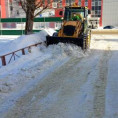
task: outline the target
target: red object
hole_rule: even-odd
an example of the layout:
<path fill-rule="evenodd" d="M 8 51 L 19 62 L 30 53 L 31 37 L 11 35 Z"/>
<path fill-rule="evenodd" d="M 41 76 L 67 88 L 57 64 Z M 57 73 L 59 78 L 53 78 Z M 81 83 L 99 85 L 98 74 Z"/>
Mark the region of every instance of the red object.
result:
<path fill-rule="evenodd" d="M 9 2 L 12 2 L 12 0 L 9 0 Z"/>
<path fill-rule="evenodd" d="M 0 1 L 1 5 L 1 18 L 6 18 L 6 11 L 5 0 L 2 0 Z"/>
<path fill-rule="evenodd" d="M 48 3 L 47 0 L 45 0 L 45 5 L 46 7 Z"/>
<path fill-rule="evenodd" d="M 62 0 L 62 6 L 65 7 L 66 5 L 66 0 Z"/>
<path fill-rule="evenodd" d="M 50 22 L 49 25 L 50 28 L 55 28 L 55 23 L 54 22 Z"/>
<path fill-rule="evenodd" d="M 6 64 L 6 61 L 5 56 L 3 56 L 1 57 L 2 65 L 3 66 L 7 65 Z"/>
<path fill-rule="evenodd" d="M 75 0 L 75 2 L 78 6 L 78 0 Z"/>
<path fill-rule="evenodd" d="M 21 2 L 17 3 L 20 5 L 18 6 L 21 6 Z"/>
<path fill-rule="evenodd" d="M 81 0 L 81 6 L 85 6 L 85 0 Z"/>
<path fill-rule="evenodd" d="M 88 0 L 88 9 L 90 9 L 91 11 L 92 7 L 92 0 Z"/>
<path fill-rule="evenodd" d="M 103 0 L 101 0 L 101 15 L 99 25 L 102 26 L 102 22 L 103 12 Z"/>
<path fill-rule="evenodd" d="M 53 0 L 50 0 L 50 8 L 52 8 L 52 6 Z"/>
<path fill-rule="evenodd" d="M 55 17 L 62 17 L 64 16 L 60 16 L 59 13 L 61 11 L 63 11 L 63 9 L 59 8 L 61 9 L 55 9 Z"/>

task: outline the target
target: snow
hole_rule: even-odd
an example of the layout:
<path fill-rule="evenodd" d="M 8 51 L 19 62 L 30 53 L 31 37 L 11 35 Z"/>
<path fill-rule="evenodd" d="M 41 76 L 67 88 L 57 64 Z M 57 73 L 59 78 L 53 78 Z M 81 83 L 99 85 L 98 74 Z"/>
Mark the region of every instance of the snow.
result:
<path fill-rule="evenodd" d="M 108 82 L 106 90 L 106 117 L 104 118 L 117 118 L 118 116 L 118 60 L 117 62 L 118 56 L 118 52 L 116 51 L 115 51 L 111 58 L 110 62 L 109 63 L 111 68 L 109 69 L 108 76 Z"/>
<path fill-rule="evenodd" d="M 85 118 L 118 118 L 118 94 L 117 96 L 118 88 L 118 74 L 117 76 L 118 64 L 117 60 L 118 58 L 118 35 L 92 35 L 91 45 L 91 49 L 85 53 L 78 46 L 59 43 L 58 45 L 52 45 L 46 48 L 43 44 L 37 47 L 33 47 L 31 50 L 31 53 L 28 53 L 4 67 L 0 67 L 0 110 L 1 118 L 16 117 L 35 118 L 39 117 L 48 118 L 78 118 L 76 117 Z M 3 44 L 4 37 L 0 37 L 0 45 L 4 45 L 0 49 L 4 52 L 0 52 L 0 54 L 7 53 L 36 43 L 45 41 L 46 35 L 52 35 L 55 31 L 51 29 L 46 29 L 41 32 L 31 35 L 26 36 L 24 35 L 14 40 L 14 37 L 10 39 L 6 37 L 6 42 Z M 5 44 L 7 47 L 4 48 Z"/>
<path fill-rule="evenodd" d="M 1 49 L 2 51 L 1 50 L 0 55 L 6 54 L 20 49 L 23 48 L 24 48 L 31 45 L 41 42 L 45 41 L 46 40 L 46 36 L 48 35 L 52 35 L 55 31 L 52 29 L 49 28 L 45 29 L 38 33 L 30 35 L 25 35 L 27 36 L 23 35 L 12 41 L 11 40 L 9 44 L 7 45 L 9 45 L 6 49 L 5 45 L 4 48 Z"/>
<path fill-rule="evenodd" d="M 99 42 L 101 42 L 101 38 L 103 42 L 104 41 L 102 44 L 103 45 L 102 47 L 106 45 L 108 45 L 108 50 L 110 50 L 106 53 L 110 55 L 109 57 L 108 66 L 107 80 L 105 92 L 105 114 L 104 118 L 117 118 L 118 116 L 118 93 L 117 95 L 118 91 L 118 79 L 117 81 L 118 75 L 118 60 L 117 62 L 118 58 L 118 51 L 117 53 L 118 47 L 118 35 L 97 35 L 93 37 Z"/>
<path fill-rule="evenodd" d="M 10 45 L 11 42 L 19 36 L 0 36 L 0 53 L 2 53 L 2 52 L 6 47 L 6 46 Z M 7 50 L 7 49 L 6 48 L 6 50 Z"/>

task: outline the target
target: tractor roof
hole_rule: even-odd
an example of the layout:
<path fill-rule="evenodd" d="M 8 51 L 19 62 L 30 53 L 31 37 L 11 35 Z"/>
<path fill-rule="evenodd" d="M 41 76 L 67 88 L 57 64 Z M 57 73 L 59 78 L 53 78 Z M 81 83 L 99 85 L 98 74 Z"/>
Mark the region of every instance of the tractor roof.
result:
<path fill-rule="evenodd" d="M 88 9 L 88 7 L 76 6 L 67 6 L 64 8 L 68 8 L 77 9 L 85 9 L 83 8 Z"/>

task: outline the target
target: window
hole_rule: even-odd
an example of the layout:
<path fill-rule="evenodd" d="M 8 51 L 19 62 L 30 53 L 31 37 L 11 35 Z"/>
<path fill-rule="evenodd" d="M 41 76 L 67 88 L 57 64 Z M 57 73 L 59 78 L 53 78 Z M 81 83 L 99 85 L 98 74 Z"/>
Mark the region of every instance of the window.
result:
<path fill-rule="evenodd" d="M 96 7 L 92 6 L 92 10 L 95 10 L 95 8 Z"/>
<path fill-rule="evenodd" d="M 79 2 L 79 6 L 81 6 L 81 2 Z"/>
<path fill-rule="evenodd" d="M 101 0 L 92 0 L 92 10 L 91 14 L 92 12 L 92 17 L 100 17 L 101 13 Z"/>
<path fill-rule="evenodd" d="M 95 2 L 95 6 L 98 6 L 98 2 Z"/>
<path fill-rule="evenodd" d="M 99 1 L 98 4 L 98 6 L 101 6 L 101 1 Z"/>
<path fill-rule="evenodd" d="M 88 2 L 85 2 L 85 6 L 88 6 Z"/>
<path fill-rule="evenodd" d="M 95 6 L 95 2 L 92 2 L 92 6 Z"/>

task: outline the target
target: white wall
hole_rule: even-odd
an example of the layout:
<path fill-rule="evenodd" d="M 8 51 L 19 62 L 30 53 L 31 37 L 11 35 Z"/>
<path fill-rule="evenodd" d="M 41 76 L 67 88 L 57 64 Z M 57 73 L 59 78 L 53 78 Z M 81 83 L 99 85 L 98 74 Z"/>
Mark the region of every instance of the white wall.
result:
<path fill-rule="evenodd" d="M 103 26 L 109 25 L 118 26 L 118 0 L 103 0 Z"/>

